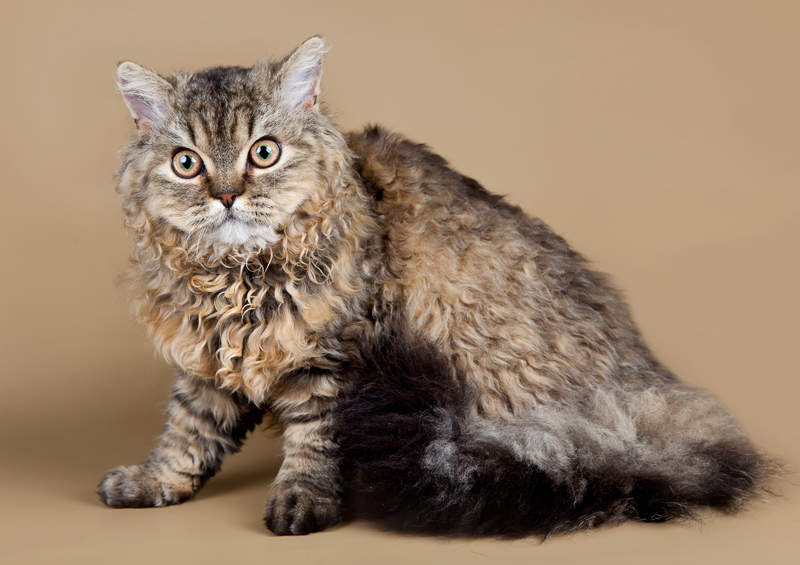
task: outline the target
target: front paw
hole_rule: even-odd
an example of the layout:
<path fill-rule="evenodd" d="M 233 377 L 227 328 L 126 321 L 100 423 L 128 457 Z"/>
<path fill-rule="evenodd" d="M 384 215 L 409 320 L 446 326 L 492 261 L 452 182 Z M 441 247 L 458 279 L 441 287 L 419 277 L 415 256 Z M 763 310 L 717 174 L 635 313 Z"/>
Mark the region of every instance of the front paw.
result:
<path fill-rule="evenodd" d="M 97 488 L 97 492 L 102 502 L 111 507 L 142 507 L 165 506 L 182 502 L 191 496 L 193 492 L 191 486 L 187 486 L 183 480 L 166 480 L 157 476 L 153 469 L 144 464 L 136 466 L 120 466 L 109 471 L 100 482 Z"/>
<path fill-rule="evenodd" d="M 325 494 L 311 487 L 301 486 L 295 483 L 283 483 L 274 486 L 272 495 L 267 504 L 264 518 L 266 526 L 274 533 L 278 535 L 300 535 L 322 530 L 337 523 L 341 520 L 341 505 L 338 495 L 332 494 Z"/>

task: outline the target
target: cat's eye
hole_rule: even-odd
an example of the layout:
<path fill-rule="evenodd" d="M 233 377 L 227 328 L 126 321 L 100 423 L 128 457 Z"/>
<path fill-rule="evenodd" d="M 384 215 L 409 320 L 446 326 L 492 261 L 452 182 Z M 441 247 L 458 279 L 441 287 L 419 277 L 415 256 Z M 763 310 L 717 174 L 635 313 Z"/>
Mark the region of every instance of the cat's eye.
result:
<path fill-rule="evenodd" d="M 189 179 L 197 176 L 203 170 L 203 162 L 199 155 L 193 151 L 185 149 L 177 151 L 173 156 L 172 161 L 172 168 L 176 175 L 185 179 Z"/>
<path fill-rule="evenodd" d="M 252 165 L 261 168 L 265 168 L 273 166 L 279 160 L 281 153 L 281 147 L 278 142 L 271 138 L 262 138 L 253 144 L 249 153 L 249 160 Z"/>

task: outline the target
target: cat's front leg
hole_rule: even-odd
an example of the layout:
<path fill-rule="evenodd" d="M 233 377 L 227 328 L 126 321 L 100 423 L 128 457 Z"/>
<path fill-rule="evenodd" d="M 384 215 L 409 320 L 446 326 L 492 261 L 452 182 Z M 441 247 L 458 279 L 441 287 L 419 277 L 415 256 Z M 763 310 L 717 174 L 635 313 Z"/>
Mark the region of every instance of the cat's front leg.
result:
<path fill-rule="evenodd" d="M 341 496 L 342 492 L 337 445 L 332 435 L 332 410 L 335 400 L 311 396 L 308 401 L 294 405 L 278 414 L 283 429 L 284 460 L 274 481 L 270 498 L 267 503 L 264 519 L 268 528 L 277 535 L 304 534 L 322 530 L 341 521 Z"/>
<path fill-rule="evenodd" d="M 189 498 L 219 469 L 225 455 L 238 450 L 246 435 L 261 419 L 263 411 L 242 398 L 217 388 L 212 380 L 180 373 L 173 387 L 167 409 L 167 422 L 156 446 L 145 462 L 139 465 L 118 467 L 109 471 L 99 483 L 97 491 L 103 503 L 113 507 L 139 507 L 162 506 L 180 503 Z"/>

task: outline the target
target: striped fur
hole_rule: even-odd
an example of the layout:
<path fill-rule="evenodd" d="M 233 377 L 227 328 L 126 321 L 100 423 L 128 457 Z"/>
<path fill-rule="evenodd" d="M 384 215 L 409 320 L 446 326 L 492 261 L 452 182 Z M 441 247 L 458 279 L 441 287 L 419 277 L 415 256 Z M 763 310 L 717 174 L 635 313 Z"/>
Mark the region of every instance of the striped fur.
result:
<path fill-rule="evenodd" d="M 563 531 L 626 518 L 653 520 L 686 514 L 699 504 L 732 509 L 759 485 L 766 465 L 725 410 L 713 398 L 682 383 L 652 356 L 618 293 L 549 227 L 457 172 L 426 147 L 374 126 L 345 136 L 336 129 L 318 95 L 325 43 L 313 37 L 283 61 L 162 76 L 132 63 L 120 64 L 117 83 L 138 126 L 124 153 L 118 183 L 126 225 L 135 239 L 129 280 L 136 314 L 179 375 L 159 445 L 143 465 L 113 469 L 98 486 L 102 500 L 112 506 L 164 505 L 185 500 L 201 486 L 266 411 L 283 427 L 284 458 L 264 514 L 267 527 L 279 534 L 305 534 L 337 523 L 344 513 L 343 496 L 362 514 L 415 531 L 492 534 Z M 253 167 L 248 150 L 266 135 L 280 144 L 280 159 L 270 168 Z M 178 150 L 190 150 L 203 161 L 202 173 L 186 180 L 169 166 Z M 214 195 L 236 193 L 229 208 Z"/>
<path fill-rule="evenodd" d="M 308 395 L 303 401 L 293 397 L 289 407 L 282 407 L 280 401 L 273 406 L 280 412 L 279 422 L 283 428 L 283 444 L 284 460 L 273 483 L 273 494 L 268 502 L 264 518 L 268 528 L 278 534 L 293 534 L 317 531 L 340 521 L 342 484 L 339 469 L 338 446 L 333 437 L 333 416 L 336 403 L 335 398 L 318 395 Z M 321 390 L 313 381 L 322 380 L 334 387 L 330 391 L 338 390 L 338 383 L 334 383 L 327 372 L 305 371 L 292 376 L 293 386 L 298 390 Z"/>
<path fill-rule="evenodd" d="M 167 422 L 156 447 L 144 463 L 137 466 L 118 467 L 108 472 L 98 487 L 98 494 L 104 503 L 113 507 L 135 507 L 162 506 L 180 503 L 192 496 L 204 483 L 218 471 L 225 455 L 238 451 L 245 437 L 262 419 L 263 411 L 242 397 L 217 389 L 212 381 L 181 374 L 174 383 L 167 410 Z"/>

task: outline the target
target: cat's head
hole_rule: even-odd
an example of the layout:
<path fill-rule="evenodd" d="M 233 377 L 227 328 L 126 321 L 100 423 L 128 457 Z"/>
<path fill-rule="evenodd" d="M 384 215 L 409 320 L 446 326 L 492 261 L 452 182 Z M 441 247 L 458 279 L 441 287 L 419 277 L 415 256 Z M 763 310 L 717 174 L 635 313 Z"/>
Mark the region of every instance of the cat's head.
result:
<path fill-rule="evenodd" d="M 137 125 L 137 134 L 125 151 L 118 185 L 128 217 L 143 217 L 150 226 L 159 226 L 159 233 L 180 234 L 183 244 L 206 248 L 217 254 L 251 252 L 269 247 L 281 239 L 289 223 L 298 215 L 309 216 L 302 208 L 322 207 L 350 159 L 344 140 L 320 106 L 319 97 L 325 44 L 321 38 L 312 36 L 281 62 L 262 62 L 250 68 L 234 67 L 211 68 L 193 74 L 179 73 L 167 78 L 129 61 L 123 62 L 117 68 L 117 85 Z"/>

